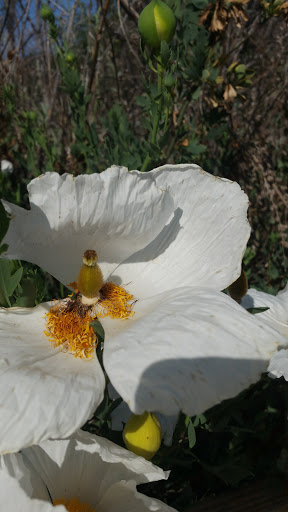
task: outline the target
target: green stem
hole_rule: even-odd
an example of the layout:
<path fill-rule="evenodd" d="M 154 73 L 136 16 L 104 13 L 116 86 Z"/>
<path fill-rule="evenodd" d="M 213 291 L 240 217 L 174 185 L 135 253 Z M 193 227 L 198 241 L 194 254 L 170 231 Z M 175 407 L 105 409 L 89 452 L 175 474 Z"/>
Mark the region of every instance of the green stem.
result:
<path fill-rule="evenodd" d="M 158 84 L 157 93 L 160 97 L 158 100 L 158 105 L 156 119 L 155 117 L 152 134 L 152 138 L 151 142 L 156 145 L 156 139 L 160 120 L 162 111 L 163 97 L 162 91 L 163 81 L 163 72 L 164 70 L 161 63 L 157 62 Z"/>
<path fill-rule="evenodd" d="M 181 128 L 182 123 L 185 112 L 189 104 L 189 100 L 186 100 L 182 105 L 181 109 L 180 110 L 177 122 L 177 129 L 175 134 L 171 141 L 166 154 L 166 161 L 169 157 L 174 147 L 175 143 L 177 139 L 179 129 Z"/>
<path fill-rule="evenodd" d="M 157 101 L 158 105 L 157 109 L 157 113 L 153 123 L 152 133 L 151 140 L 151 144 L 156 144 L 158 128 L 159 128 L 159 123 L 161 118 L 163 101 L 163 75 L 164 69 L 161 62 L 161 57 L 159 57 L 160 61 L 157 61 L 158 86 L 157 87 L 157 96 L 160 96 Z M 140 171 L 145 172 L 151 160 L 149 153 L 146 157 L 142 167 Z"/>
<path fill-rule="evenodd" d="M 169 109 L 167 106 L 165 113 L 165 121 L 163 129 L 163 134 L 165 134 L 166 133 L 169 119 Z"/>
<path fill-rule="evenodd" d="M 142 168 L 140 170 L 141 172 L 145 172 L 151 159 L 152 158 L 148 155 L 147 155 L 143 164 Z"/>

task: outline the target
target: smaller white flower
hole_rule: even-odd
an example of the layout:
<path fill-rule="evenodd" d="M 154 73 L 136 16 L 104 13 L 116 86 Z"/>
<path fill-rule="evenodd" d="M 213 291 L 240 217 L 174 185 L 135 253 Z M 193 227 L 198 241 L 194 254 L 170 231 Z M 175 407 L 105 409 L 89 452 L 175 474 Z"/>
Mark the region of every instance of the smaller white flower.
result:
<path fill-rule="evenodd" d="M 283 290 L 282 290 L 275 296 L 253 289 L 249 289 L 246 296 L 242 300 L 241 304 L 245 309 L 263 307 L 268 307 L 269 309 L 260 313 L 257 315 L 258 319 L 268 326 L 279 332 L 282 336 L 287 337 L 287 345 L 282 345 L 272 356 L 268 367 L 269 375 L 274 378 L 284 377 L 288 382 L 288 349 L 283 347 L 288 345 L 288 282 Z"/>
<path fill-rule="evenodd" d="M 1 172 L 4 174 L 9 174 L 13 172 L 13 166 L 11 162 L 7 160 L 3 159 L 2 161 L 1 159 Z"/>
<path fill-rule="evenodd" d="M 136 486 L 140 484 L 168 478 L 169 474 L 141 457 L 138 457 L 108 440 L 79 430 L 73 437 L 65 440 L 59 440 L 47 441 L 24 450 L 20 453 L 0 456 L 0 508 L 6 512 L 68 512 L 136 512 L 146 512 L 150 511 L 175 512 L 175 510 L 157 499 L 150 498 L 138 492 Z"/>

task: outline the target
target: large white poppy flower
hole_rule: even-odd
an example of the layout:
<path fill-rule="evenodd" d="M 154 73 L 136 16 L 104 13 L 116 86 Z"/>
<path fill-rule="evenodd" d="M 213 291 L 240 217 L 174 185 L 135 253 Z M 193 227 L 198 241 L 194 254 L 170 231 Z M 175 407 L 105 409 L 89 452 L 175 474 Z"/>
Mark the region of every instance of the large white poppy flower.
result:
<path fill-rule="evenodd" d="M 270 361 L 268 369 L 270 376 L 278 378 L 283 376 L 288 382 L 288 348 L 282 348 L 288 345 L 288 284 L 286 284 L 285 288 L 279 292 L 276 296 L 259 291 L 255 289 L 249 289 L 241 303 L 243 307 L 248 308 L 268 307 L 269 309 L 258 314 L 259 319 L 269 326 L 271 326 L 285 337 L 286 339 L 278 351 L 274 353 Z"/>
<path fill-rule="evenodd" d="M 96 251 L 104 280 L 124 286 L 136 299 L 133 316 L 123 321 L 107 316 L 101 319 L 105 330 L 104 365 L 111 382 L 133 412 L 139 414 L 146 410 L 175 416 L 180 409 L 190 415 L 200 413 L 224 399 L 234 396 L 259 378 L 275 348 L 284 340 L 272 327 L 267 327 L 220 291 L 225 288 L 240 275 L 242 257 L 250 231 L 246 217 L 247 197 L 236 183 L 209 175 L 196 165 L 162 166 L 146 174 L 114 166 L 99 174 L 77 176 L 48 173 L 32 181 L 28 187 L 31 211 L 3 202 L 11 216 L 9 230 L 3 242 L 9 246 L 5 257 L 26 260 L 39 265 L 65 284 L 74 282 L 81 266 L 84 250 Z M 51 304 L 43 304 L 31 309 L 1 309 L 0 378 L 1 395 L 0 438 L 0 451 L 15 451 L 48 438 L 66 437 L 87 420 L 101 401 L 104 387 L 104 378 L 97 359 L 81 360 L 52 347 L 43 332 L 47 329 L 44 313 L 48 311 L 51 319 Z M 70 318 L 61 335 L 61 321 L 56 330 L 62 343 L 71 325 Z M 89 344 L 94 343 L 87 326 Z"/>
<path fill-rule="evenodd" d="M 136 485 L 169 478 L 169 472 L 165 472 L 160 468 L 105 439 L 79 430 L 73 437 L 66 440 L 47 441 L 23 450 L 21 453 L 4 455 L 0 456 L 0 509 L 6 512 L 81 512 L 146 512 L 150 511 L 175 512 L 175 509 L 168 506 L 159 500 L 147 497 L 137 491 Z"/>

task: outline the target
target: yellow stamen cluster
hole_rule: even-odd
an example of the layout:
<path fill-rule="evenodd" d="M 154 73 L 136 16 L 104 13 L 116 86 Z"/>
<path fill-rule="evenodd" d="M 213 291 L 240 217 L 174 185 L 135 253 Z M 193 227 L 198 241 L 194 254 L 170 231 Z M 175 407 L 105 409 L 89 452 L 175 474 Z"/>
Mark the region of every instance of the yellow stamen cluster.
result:
<path fill-rule="evenodd" d="M 96 510 L 86 503 L 80 503 L 78 499 L 79 498 L 72 498 L 71 500 L 66 498 L 62 498 L 60 499 L 54 500 L 53 504 L 54 506 L 59 505 L 64 505 L 66 508 L 68 512 L 96 512 Z"/>
<path fill-rule="evenodd" d="M 134 315 L 134 311 L 132 309 L 135 302 L 134 296 L 127 292 L 124 288 L 117 285 L 112 282 L 108 282 L 101 288 L 100 295 L 100 299 L 97 304 L 97 317 L 102 318 L 108 316 L 119 319 L 123 320 L 128 318 Z M 133 300 L 132 304 L 128 304 Z"/>
<path fill-rule="evenodd" d="M 133 306 L 136 301 L 134 297 L 122 287 L 110 282 L 103 284 L 103 277 L 101 269 L 97 264 L 97 253 L 93 250 L 86 250 L 83 256 L 83 263 L 78 276 L 77 282 L 70 283 L 70 286 L 75 290 L 76 294 L 74 299 L 69 298 L 54 304 L 46 315 L 47 319 L 46 329 L 43 333 L 47 336 L 54 347 L 60 347 L 62 351 L 72 353 L 75 357 L 86 358 L 92 358 L 98 342 L 97 337 L 91 325 L 92 321 L 99 318 L 103 318 L 107 316 L 122 320 L 129 318 L 134 315 Z"/>
<path fill-rule="evenodd" d="M 82 305 L 81 301 L 68 299 L 63 302 L 58 303 L 51 307 L 50 311 L 46 313 L 47 321 L 46 329 L 44 333 L 49 339 L 54 347 L 61 347 L 63 351 L 72 353 L 75 357 L 86 358 L 93 358 L 94 350 L 97 345 L 98 341 L 93 329 L 90 324 L 96 317 L 94 310 L 91 307 Z"/>

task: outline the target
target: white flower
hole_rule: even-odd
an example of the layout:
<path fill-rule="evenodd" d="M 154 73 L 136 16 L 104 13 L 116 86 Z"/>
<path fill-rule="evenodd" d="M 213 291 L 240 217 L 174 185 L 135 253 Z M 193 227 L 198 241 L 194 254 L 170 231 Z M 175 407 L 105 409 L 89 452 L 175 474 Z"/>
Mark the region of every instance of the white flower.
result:
<path fill-rule="evenodd" d="M 175 512 L 175 510 L 157 499 L 150 498 L 137 491 L 136 485 L 169 478 L 169 474 L 141 457 L 137 456 L 106 439 L 80 431 L 72 437 L 66 440 L 47 441 L 24 450 L 20 453 L 0 456 L 0 509 L 6 512 L 70 512 L 96 512 L 146 512 L 150 511 Z"/>
<path fill-rule="evenodd" d="M 242 300 L 241 304 L 245 309 L 249 308 L 268 307 L 269 309 L 257 314 L 260 320 L 265 324 L 272 327 L 281 334 L 284 338 L 279 350 L 274 353 L 270 361 L 268 369 L 270 376 L 275 378 L 284 377 L 288 382 L 288 349 L 280 348 L 288 345 L 288 284 L 286 284 L 285 288 L 282 290 L 275 296 L 253 289 L 249 289 L 246 296 Z"/>
<path fill-rule="evenodd" d="M 2 161 L 1 159 L 1 172 L 5 174 L 9 174 L 13 172 L 13 166 L 11 162 L 7 160 L 3 159 Z"/>
<path fill-rule="evenodd" d="M 181 410 L 190 415 L 200 413 L 224 399 L 234 396 L 259 378 L 276 347 L 283 342 L 283 337 L 271 327 L 266 326 L 220 291 L 225 288 L 239 276 L 242 258 L 250 230 L 246 217 L 247 197 L 236 183 L 209 175 L 195 165 L 162 166 L 146 174 L 114 166 L 100 174 L 73 176 L 48 173 L 32 181 L 28 187 L 31 211 L 3 202 L 12 217 L 8 232 L 3 242 L 9 245 L 4 257 L 26 260 L 39 265 L 66 285 L 76 280 L 85 250 L 96 250 L 105 281 L 121 284 L 135 297 L 134 316 L 123 321 L 108 317 L 101 319 L 105 332 L 103 362 L 110 381 L 134 414 L 140 414 L 147 410 L 173 416 Z M 29 309 L 1 309 L 0 360 L 0 451 L 15 451 L 48 438 L 67 437 L 88 419 L 102 399 L 105 381 L 97 359 L 81 360 L 51 347 L 43 332 L 46 328 L 44 314 L 52 306 L 48 303 Z"/>

